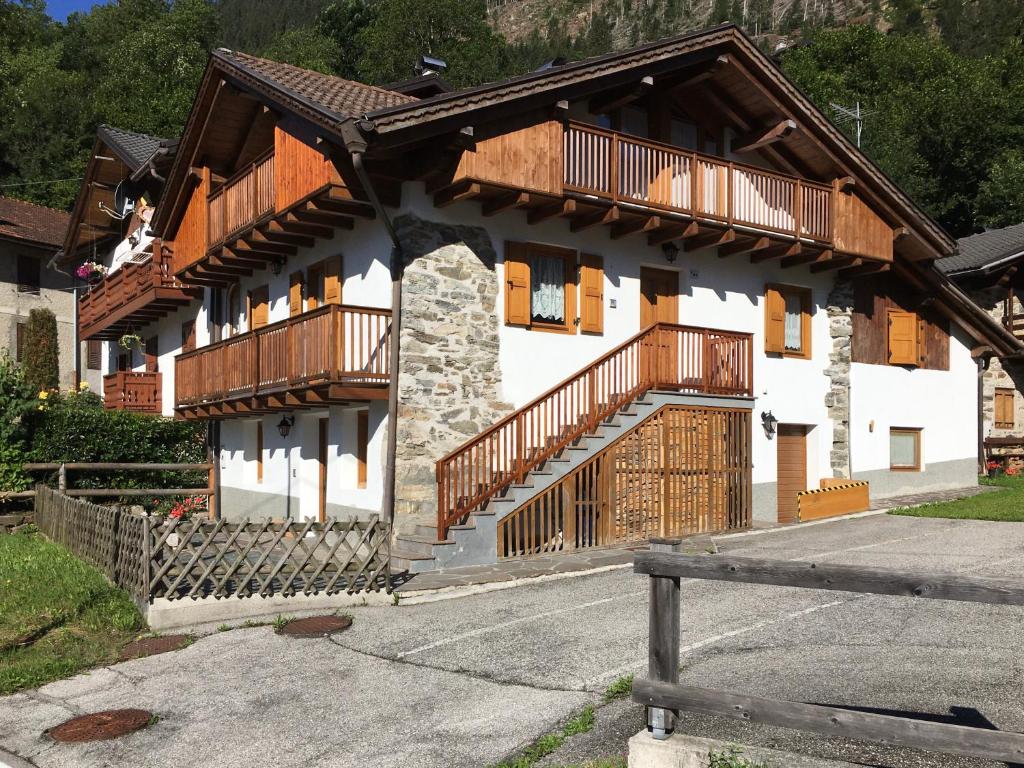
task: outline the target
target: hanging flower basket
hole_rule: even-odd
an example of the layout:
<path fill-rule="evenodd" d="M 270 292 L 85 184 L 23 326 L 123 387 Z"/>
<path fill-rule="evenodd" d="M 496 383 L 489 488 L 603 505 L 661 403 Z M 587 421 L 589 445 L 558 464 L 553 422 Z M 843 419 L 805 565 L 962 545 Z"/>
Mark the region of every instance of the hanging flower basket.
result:
<path fill-rule="evenodd" d="M 102 280 L 108 271 L 108 268 L 99 262 L 91 261 L 86 261 L 76 269 L 76 276 L 87 281 L 91 284 L 95 284 Z"/>
<path fill-rule="evenodd" d="M 142 339 L 137 333 L 126 333 L 120 337 L 118 342 L 120 347 L 126 350 L 141 349 L 142 345 Z"/>

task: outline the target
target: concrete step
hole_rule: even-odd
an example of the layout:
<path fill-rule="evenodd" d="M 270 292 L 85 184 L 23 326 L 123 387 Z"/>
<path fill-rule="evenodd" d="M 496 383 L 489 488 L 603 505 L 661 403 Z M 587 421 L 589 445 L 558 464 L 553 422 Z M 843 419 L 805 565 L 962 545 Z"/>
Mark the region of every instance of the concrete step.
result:
<path fill-rule="evenodd" d="M 393 548 L 391 552 L 391 567 L 393 572 L 400 572 L 420 570 L 430 561 L 436 559 L 431 555 L 425 555 L 421 553 L 411 552 L 400 549 Z"/>
<path fill-rule="evenodd" d="M 395 546 L 402 551 L 406 552 L 422 554 L 430 557 L 434 557 L 434 546 L 446 546 L 455 544 L 455 540 L 448 540 L 441 542 L 436 540 L 436 530 L 433 536 L 413 534 L 399 534 L 395 541 Z"/>

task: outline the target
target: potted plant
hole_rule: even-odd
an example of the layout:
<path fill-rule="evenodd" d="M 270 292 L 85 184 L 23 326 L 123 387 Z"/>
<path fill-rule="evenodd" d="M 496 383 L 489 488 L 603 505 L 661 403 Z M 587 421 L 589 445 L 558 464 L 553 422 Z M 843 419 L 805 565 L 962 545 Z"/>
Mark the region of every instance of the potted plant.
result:
<path fill-rule="evenodd" d="M 990 459 L 987 464 L 988 473 L 989 477 L 998 477 L 1002 475 L 1004 471 L 1002 464 L 998 460 Z"/>
<path fill-rule="evenodd" d="M 76 275 L 81 279 L 88 281 L 90 285 L 94 285 L 100 281 L 108 272 L 108 268 L 99 262 L 90 260 L 85 262 L 77 268 Z"/>
<path fill-rule="evenodd" d="M 119 340 L 119 346 L 125 350 L 140 349 L 142 348 L 142 340 L 141 336 L 134 332 L 129 332 L 122 335 Z"/>

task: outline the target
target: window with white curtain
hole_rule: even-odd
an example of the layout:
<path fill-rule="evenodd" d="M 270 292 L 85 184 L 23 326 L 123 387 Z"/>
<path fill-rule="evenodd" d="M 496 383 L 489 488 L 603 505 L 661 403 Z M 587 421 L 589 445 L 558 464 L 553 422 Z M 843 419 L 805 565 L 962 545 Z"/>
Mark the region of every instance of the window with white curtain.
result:
<path fill-rule="evenodd" d="M 801 294 L 794 292 L 784 293 L 785 309 L 785 349 L 792 351 L 801 351 L 803 334 L 802 328 L 803 314 L 803 300 Z"/>
<path fill-rule="evenodd" d="M 558 324 L 566 324 L 565 304 L 565 281 L 566 275 L 565 260 L 562 256 L 540 253 L 535 253 L 532 259 L 530 275 L 531 281 L 531 314 L 534 322 Z"/>

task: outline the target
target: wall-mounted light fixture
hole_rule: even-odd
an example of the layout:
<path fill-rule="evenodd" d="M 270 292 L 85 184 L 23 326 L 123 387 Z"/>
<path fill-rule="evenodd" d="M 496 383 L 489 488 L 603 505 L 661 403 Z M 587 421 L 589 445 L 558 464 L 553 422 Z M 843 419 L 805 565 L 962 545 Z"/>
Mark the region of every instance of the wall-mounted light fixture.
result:
<path fill-rule="evenodd" d="M 679 246 L 674 241 L 669 241 L 664 243 L 663 243 L 661 247 L 666 260 L 670 264 L 674 263 L 680 252 Z"/>
<path fill-rule="evenodd" d="M 766 412 L 762 411 L 761 416 L 762 425 L 767 439 L 772 439 L 776 432 L 776 427 L 778 423 L 778 420 L 770 410 Z"/>
<path fill-rule="evenodd" d="M 282 257 L 272 261 L 270 266 L 272 271 L 275 276 L 281 274 L 284 265 L 285 259 Z"/>
<path fill-rule="evenodd" d="M 281 420 L 277 425 L 278 432 L 282 438 L 287 438 L 295 421 L 295 417 L 283 416 Z"/>

